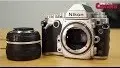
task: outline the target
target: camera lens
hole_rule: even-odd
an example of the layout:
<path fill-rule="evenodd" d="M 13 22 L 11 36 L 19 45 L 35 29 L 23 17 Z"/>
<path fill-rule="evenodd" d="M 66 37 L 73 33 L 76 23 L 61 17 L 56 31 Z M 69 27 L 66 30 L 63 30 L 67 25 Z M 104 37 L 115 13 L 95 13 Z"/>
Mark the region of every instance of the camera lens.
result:
<path fill-rule="evenodd" d="M 66 39 L 66 43 L 68 46 L 69 47 L 74 50 L 80 49 L 84 47 L 86 45 L 87 41 L 87 36 L 85 32 L 83 30 L 79 29 L 69 29 L 67 32 Z"/>
<path fill-rule="evenodd" d="M 9 60 L 22 61 L 31 60 L 39 58 L 41 54 L 41 50 L 40 39 L 40 35 L 38 31 L 34 31 L 34 29 L 32 28 L 25 27 L 22 27 L 18 28 L 13 28 L 15 29 L 7 33 L 7 35 L 6 40 L 7 38 L 6 42 L 7 40 L 6 53 L 7 57 Z"/>

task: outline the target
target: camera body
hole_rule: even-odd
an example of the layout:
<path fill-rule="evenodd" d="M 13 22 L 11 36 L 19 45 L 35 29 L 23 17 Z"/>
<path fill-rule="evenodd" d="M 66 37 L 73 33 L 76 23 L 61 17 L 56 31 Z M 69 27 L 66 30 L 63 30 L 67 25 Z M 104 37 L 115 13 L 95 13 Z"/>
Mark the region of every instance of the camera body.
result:
<path fill-rule="evenodd" d="M 48 54 L 63 55 L 65 57 L 73 58 L 86 59 L 98 58 L 99 59 L 107 59 L 109 51 L 109 44 L 110 36 L 109 38 L 110 31 L 109 22 L 107 16 L 102 12 L 94 12 L 91 7 L 87 6 L 89 5 L 81 4 L 74 4 L 67 12 L 66 14 L 62 13 L 61 13 L 57 15 L 51 15 L 46 18 L 41 22 L 42 28 L 42 50 L 43 54 L 50 55 Z"/>

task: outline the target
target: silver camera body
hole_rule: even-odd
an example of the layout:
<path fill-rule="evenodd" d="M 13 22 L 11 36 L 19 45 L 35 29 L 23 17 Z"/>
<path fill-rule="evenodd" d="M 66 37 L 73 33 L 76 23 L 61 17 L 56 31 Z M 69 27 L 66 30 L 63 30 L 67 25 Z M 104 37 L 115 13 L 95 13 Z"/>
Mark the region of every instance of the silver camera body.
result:
<path fill-rule="evenodd" d="M 109 39 L 110 41 L 109 34 L 110 33 L 109 26 L 109 22 L 107 16 L 102 12 L 94 12 L 91 7 L 88 6 L 84 4 L 74 4 L 67 12 L 66 14 L 62 13 L 61 12 L 58 16 L 57 14 L 48 16 L 43 22 L 42 20 L 42 37 L 43 43 L 42 41 L 43 50 L 43 54 L 47 54 L 64 55 L 62 56 L 72 58 L 87 59 L 95 58 L 102 59 L 107 59 L 109 51 Z M 46 39 L 45 37 L 46 35 Z"/>

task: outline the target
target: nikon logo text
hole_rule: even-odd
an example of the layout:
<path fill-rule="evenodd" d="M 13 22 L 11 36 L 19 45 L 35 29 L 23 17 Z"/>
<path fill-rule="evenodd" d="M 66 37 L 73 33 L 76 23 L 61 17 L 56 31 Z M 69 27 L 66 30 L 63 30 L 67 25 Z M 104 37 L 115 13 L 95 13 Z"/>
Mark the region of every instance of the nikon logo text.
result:
<path fill-rule="evenodd" d="M 83 16 L 83 14 L 75 13 L 69 13 L 69 16 Z"/>

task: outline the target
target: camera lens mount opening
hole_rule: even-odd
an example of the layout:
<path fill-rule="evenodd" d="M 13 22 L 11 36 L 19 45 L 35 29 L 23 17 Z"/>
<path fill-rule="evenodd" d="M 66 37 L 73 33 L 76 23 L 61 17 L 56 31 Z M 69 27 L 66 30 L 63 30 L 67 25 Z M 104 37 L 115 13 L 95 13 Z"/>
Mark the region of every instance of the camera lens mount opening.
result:
<path fill-rule="evenodd" d="M 69 52 L 73 54 L 82 54 L 89 50 L 89 49 L 91 46 L 93 42 L 91 41 L 93 41 L 93 37 L 94 37 L 92 33 L 93 32 L 89 30 L 91 29 L 87 27 L 84 23 L 74 22 L 72 23 L 71 23 L 65 26 L 62 31 L 61 34 L 61 42 L 63 47 Z"/>
<path fill-rule="evenodd" d="M 71 47 L 69 48 L 75 50 L 83 48 L 86 44 L 87 42 L 87 37 L 86 33 L 82 30 L 80 29 L 72 28 L 68 30 L 66 36 L 66 44 L 69 46 L 67 47 Z"/>

